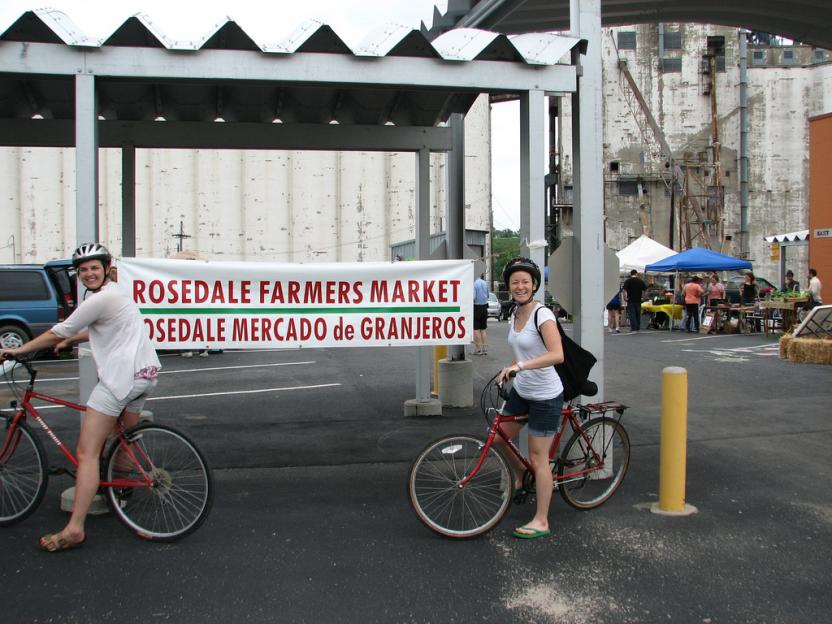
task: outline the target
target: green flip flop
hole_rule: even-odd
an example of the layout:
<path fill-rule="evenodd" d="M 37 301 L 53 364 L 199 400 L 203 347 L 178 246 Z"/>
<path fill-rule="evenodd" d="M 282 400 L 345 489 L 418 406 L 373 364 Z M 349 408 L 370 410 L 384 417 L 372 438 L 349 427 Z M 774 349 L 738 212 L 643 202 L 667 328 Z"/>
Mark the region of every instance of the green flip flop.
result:
<path fill-rule="evenodd" d="M 518 538 L 523 539 L 534 539 L 543 537 L 547 536 L 551 534 L 551 530 L 538 530 L 527 526 L 523 526 L 514 530 L 513 535 Z M 527 531 L 532 531 L 529 533 L 521 532 L 524 530 Z"/>

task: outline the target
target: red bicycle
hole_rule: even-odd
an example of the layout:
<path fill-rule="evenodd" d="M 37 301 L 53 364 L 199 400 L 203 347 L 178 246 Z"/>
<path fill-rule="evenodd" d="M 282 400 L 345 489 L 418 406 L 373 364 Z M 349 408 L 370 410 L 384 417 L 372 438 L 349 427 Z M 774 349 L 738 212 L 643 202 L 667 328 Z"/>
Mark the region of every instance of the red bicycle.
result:
<path fill-rule="evenodd" d="M 124 430 L 117 420 L 114 438 L 103 455 L 100 485 L 110 508 L 129 529 L 141 538 L 154 541 L 174 541 L 192 533 L 204 522 L 212 506 L 213 486 L 210 469 L 198 447 L 183 434 L 170 427 L 149 423 L 142 423 Z M 3 363 L 4 377 L 19 400 L 12 401 L 13 415 L 0 417 L 0 526 L 7 526 L 25 519 L 39 506 L 46 492 L 49 473 L 46 454 L 40 439 L 34 435 L 26 421 L 28 417 L 34 420 L 64 455 L 71 467 L 54 471 L 58 473 L 65 472 L 74 477 L 78 462 L 31 403 L 34 399 L 84 412 L 84 406 L 34 391 L 37 372 L 28 361 L 18 359 Z M 22 366 L 30 375 L 22 398 L 13 378 L 14 366 Z"/>
<path fill-rule="evenodd" d="M 496 407 L 497 399 L 507 399 L 507 388 L 497 384 L 494 377 L 484 388 L 480 405 L 489 427 L 485 438 L 467 434 L 452 434 L 431 442 L 419 453 L 410 470 L 408 481 L 409 500 L 421 522 L 440 535 L 453 538 L 471 538 L 489 531 L 499 523 L 514 499 L 520 502 L 535 491 L 532 465 L 501 427 L 503 423 L 521 421 L 521 417 L 501 415 Z M 620 421 L 627 406 L 613 402 L 579 404 L 571 402 L 563 407 L 561 428 L 553 439 L 549 455 L 555 487 L 569 505 L 580 510 L 594 509 L 607 501 L 621 485 L 628 469 L 630 456 L 629 436 Z M 523 481 L 525 493 L 515 499 L 512 495 L 514 483 L 510 465 L 502 450 L 493 444 L 498 434 L 525 466 Z M 597 386 L 589 381 L 582 394 L 592 397 L 597 391 Z M 567 423 L 573 433 L 558 452 Z"/>

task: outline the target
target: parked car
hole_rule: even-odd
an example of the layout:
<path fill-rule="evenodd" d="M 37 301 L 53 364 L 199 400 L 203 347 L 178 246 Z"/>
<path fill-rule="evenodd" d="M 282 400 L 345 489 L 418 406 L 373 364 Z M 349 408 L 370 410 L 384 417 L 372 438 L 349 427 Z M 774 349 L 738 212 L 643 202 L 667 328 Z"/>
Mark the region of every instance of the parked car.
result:
<path fill-rule="evenodd" d="M 39 335 L 67 317 L 75 309 L 75 273 L 70 260 L 54 260 L 42 265 L 32 264 L 0 265 L 0 348 L 16 348 L 32 338 Z"/>
<path fill-rule="evenodd" d="M 488 298 L 488 317 L 500 318 L 501 306 L 500 302 L 494 292 L 490 292 Z"/>
<path fill-rule="evenodd" d="M 725 282 L 726 290 L 726 297 L 729 303 L 740 303 L 740 286 L 744 280 L 744 275 L 735 275 L 727 278 Z M 758 292 L 761 297 L 777 289 L 773 284 L 764 278 L 756 277 L 755 280 L 758 286 Z"/>

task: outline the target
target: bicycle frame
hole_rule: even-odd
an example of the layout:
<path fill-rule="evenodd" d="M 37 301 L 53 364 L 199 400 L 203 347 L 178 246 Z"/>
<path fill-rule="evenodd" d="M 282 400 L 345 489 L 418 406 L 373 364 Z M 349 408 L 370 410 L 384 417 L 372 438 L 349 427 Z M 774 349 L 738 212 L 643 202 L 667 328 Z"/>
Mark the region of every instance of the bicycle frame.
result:
<path fill-rule="evenodd" d="M 9 421 L 8 429 L 12 432 L 6 438 L 0 451 L 0 464 L 12 455 L 16 449 L 19 437 L 14 435 L 19 423 L 25 420 L 27 416 L 31 417 L 40 427 L 58 448 L 70 464 L 77 470 L 78 464 L 77 459 L 56 434 L 40 414 L 31 401 L 35 399 L 81 412 L 86 411 L 86 407 L 72 402 L 38 392 L 33 389 L 36 372 L 30 369 L 30 380 L 18 409 Z M 99 485 L 105 487 L 127 488 L 132 487 L 151 487 L 155 481 L 150 477 L 139 459 L 134 452 L 134 446 L 127 443 L 121 423 L 117 420 L 115 424 L 115 435 L 123 449 L 131 459 L 133 464 L 141 475 L 143 480 L 118 479 L 111 481 L 100 481 Z M 140 447 L 136 447 L 145 461 L 145 465 L 150 465 L 149 459 Z M 75 472 L 69 472 L 73 477 Z"/>
<path fill-rule="evenodd" d="M 554 484 L 565 482 L 604 468 L 603 455 L 599 455 L 590 438 L 584 429 L 577 414 L 584 412 L 588 414 L 600 414 L 604 415 L 609 411 L 617 411 L 621 415 L 626 407 L 620 403 L 607 402 L 584 405 L 567 405 L 563 407 L 561 412 L 562 416 L 560 429 L 553 439 L 549 452 L 549 461 L 555 461 L 567 421 L 575 432 L 580 433 L 593 456 L 593 467 L 565 474 L 561 477 L 553 474 Z M 526 420 L 526 416 L 504 416 L 495 410 L 495 416 L 489 428 L 487 439 L 477 463 L 470 473 L 459 482 L 458 487 L 463 488 L 477 474 L 498 434 L 505 441 L 507 446 L 529 472 L 533 473 L 533 467 L 527 458 L 503 429 L 501 425 L 505 423 Z"/>

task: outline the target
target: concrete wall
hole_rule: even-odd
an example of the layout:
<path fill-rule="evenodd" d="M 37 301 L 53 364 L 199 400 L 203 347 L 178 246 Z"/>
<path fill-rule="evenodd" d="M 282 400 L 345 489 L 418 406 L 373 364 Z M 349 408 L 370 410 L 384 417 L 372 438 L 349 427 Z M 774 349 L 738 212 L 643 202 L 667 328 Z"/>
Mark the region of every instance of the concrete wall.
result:
<path fill-rule="evenodd" d="M 186 236 L 183 246 L 212 259 L 302 262 L 388 260 L 390 244 L 415 237 L 415 156 L 411 154 L 212 150 L 138 150 L 136 156 L 137 256 L 166 257 L 177 251 L 180 222 Z M 0 262 L 38 262 L 70 254 L 75 244 L 74 150 L 64 149 L 0 148 L 0 245 L 14 235 L 16 255 L 13 261 L 11 247 L 0 250 Z M 489 231 L 491 223 L 490 134 L 488 97 L 480 97 L 466 118 L 466 228 Z M 103 148 L 100 152 L 100 239 L 115 251 L 121 248 L 121 151 Z M 447 179 L 444 154 L 431 155 L 432 196 L 431 233 L 444 229 Z"/>

